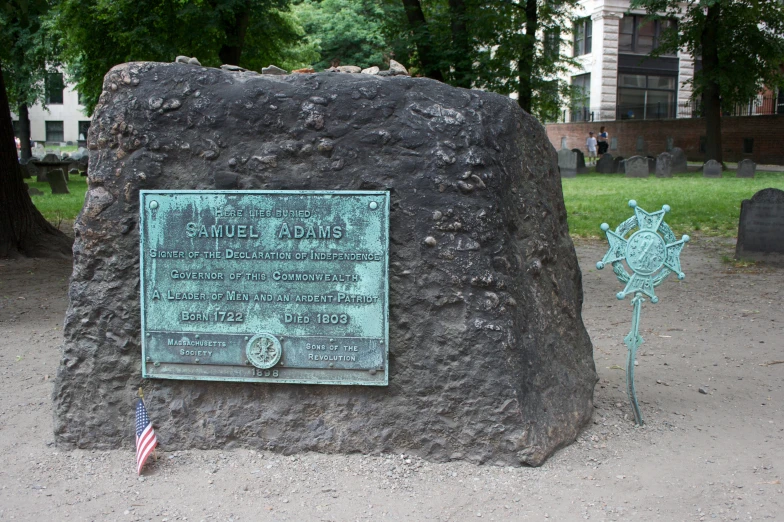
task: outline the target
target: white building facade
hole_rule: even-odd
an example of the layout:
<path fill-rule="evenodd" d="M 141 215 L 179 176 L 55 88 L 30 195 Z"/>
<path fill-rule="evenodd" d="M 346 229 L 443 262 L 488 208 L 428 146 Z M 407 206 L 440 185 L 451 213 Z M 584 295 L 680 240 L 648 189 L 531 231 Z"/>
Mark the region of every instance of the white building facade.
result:
<path fill-rule="evenodd" d="M 652 58 L 647 55 L 657 47 L 661 33 L 677 20 L 645 20 L 645 10 L 631 10 L 629 0 L 582 0 L 574 13 L 575 23 L 569 51 L 578 64 L 566 80 L 573 86 L 581 88 L 584 96 L 576 98 L 564 115 L 565 121 L 603 121 L 675 118 L 691 114 L 678 108 L 688 107 L 692 91 L 688 82 L 694 75 L 695 59 L 683 52 Z"/>
<path fill-rule="evenodd" d="M 30 126 L 31 140 L 42 143 L 57 144 L 64 144 L 70 142 L 75 145 L 79 142 L 85 143 L 91 117 L 85 114 L 85 107 L 80 103 L 79 94 L 73 85 L 65 84 L 61 73 L 53 73 L 48 76 L 46 88 L 46 109 L 39 102 L 28 108 Z M 18 115 L 12 112 L 15 132 L 17 136 Z"/>

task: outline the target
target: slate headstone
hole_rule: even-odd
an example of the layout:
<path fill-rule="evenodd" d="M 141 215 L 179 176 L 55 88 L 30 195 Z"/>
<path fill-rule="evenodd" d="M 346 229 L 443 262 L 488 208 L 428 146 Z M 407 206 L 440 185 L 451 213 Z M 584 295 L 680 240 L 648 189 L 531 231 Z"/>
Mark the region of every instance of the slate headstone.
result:
<path fill-rule="evenodd" d="M 647 157 L 639 156 L 634 156 L 624 161 L 626 178 L 647 178 L 649 175 L 649 162 Z"/>
<path fill-rule="evenodd" d="M 577 156 L 572 150 L 566 149 L 560 149 L 557 154 L 558 156 L 558 165 L 561 178 L 572 178 L 576 177 L 577 171 L 577 165 L 578 161 Z"/>
<path fill-rule="evenodd" d="M 681 148 L 675 147 L 670 151 L 672 157 L 672 173 L 684 173 L 688 171 L 687 160 L 685 153 Z"/>
<path fill-rule="evenodd" d="M 47 172 L 47 178 L 49 183 L 52 190 L 52 194 L 68 194 L 70 193 L 65 179 L 65 175 L 62 169 L 55 169 Z"/>
<path fill-rule="evenodd" d="M 37 195 L 43 195 L 44 193 L 36 187 L 28 186 L 28 193 L 30 196 Z"/>
<path fill-rule="evenodd" d="M 749 200 L 742 200 L 741 207 L 735 258 L 740 259 L 762 260 L 780 263 L 784 260 L 784 191 L 774 188 L 767 188 L 758 192 Z"/>
<path fill-rule="evenodd" d="M 589 170 L 586 166 L 585 161 L 585 156 L 582 150 L 576 148 L 571 150 L 577 155 L 576 170 L 578 174 L 581 174 L 589 172 Z"/>
<path fill-rule="evenodd" d="M 671 154 L 667 152 L 662 152 L 656 159 L 655 172 L 656 178 L 668 178 L 672 177 L 672 164 L 673 158 Z"/>
<path fill-rule="evenodd" d="M 703 166 L 703 177 L 708 178 L 722 178 L 722 165 L 715 160 L 712 159 L 705 162 Z"/>
<path fill-rule="evenodd" d="M 597 162 L 596 169 L 596 173 L 614 173 L 614 158 L 610 153 L 606 153 L 601 156 Z"/>
<path fill-rule="evenodd" d="M 756 170 L 756 163 L 749 159 L 742 159 L 738 164 L 737 173 L 736 178 L 754 178 Z"/>
<path fill-rule="evenodd" d="M 616 173 L 625 173 L 625 160 L 623 156 L 618 156 L 613 159 L 613 172 Z"/>
<path fill-rule="evenodd" d="M 161 434 L 166 434 L 166 451 L 242 447 L 289 454 L 309 452 L 416 455 L 431 461 L 463 460 L 496 465 L 540 465 L 552 453 L 575 440 L 594 413 L 594 388 L 597 377 L 590 339 L 581 318 L 582 299 L 580 267 L 569 234 L 557 165 L 543 126 L 508 97 L 481 91 L 465 91 L 428 78 L 358 74 L 297 74 L 284 77 L 174 63 L 137 62 L 115 66 L 107 73 L 90 132 L 90 186 L 75 224 L 74 265 L 60 363 L 53 389 L 54 439 L 59 448 L 120 448 L 132 443 L 132 402 L 142 378 L 139 276 L 139 190 L 215 190 L 215 174 L 225 168 L 238 175 L 238 187 L 249 190 L 372 190 L 393 192 L 395 201 L 389 225 L 389 386 L 321 385 L 195 381 L 156 378 L 147 408 Z M 249 263 L 247 267 L 272 276 L 274 270 L 298 270 L 288 262 Z M 194 152 L 210 141 L 220 141 L 220 163 Z M 207 302 L 171 302 L 172 311 L 228 305 Z M 117 131 L 118 120 L 150 139 L 132 140 Z M 379 147 L 380 131 L 399 138 L 399 147 Z M 273 119 L 259 97 L 280 100 Z M 163 116 L 145 108 L 161 98 L 168 108 Z M 158 266 L 176 270 L 181 265 L 177 259 L 161 259 Z M 276 221 L 304 224 L 312 219 L 273 217 Z M 460 191 L 449 183 L 473 172 Z M 283 312 L 283 307 L 265 302 L 264 313 Z M 362 216 L 329 216 L 349 225 Z M 266 287 L 243 279 L 245 292 Z M 204 266 L 223 270 L 223 261 L 214 258 Z M 201 97 L 190 95 L 183 85 L 198 86 Z M 211 208 L 193 220 L 215 219 Z M 328 286 L 313 284 L 313 292 L 330 293 Z M 224 329 L 252 335 L 239 324 Z M 282 323 L 277 334 L 299 331 Z M 329 250 L 329 240 L 307 248 Z M 326 334 L 326 329 L 311 324 L 314 335 Z M 253 367 L 248 366 L 242 378 L 253 379 Z M 241 161 L 257 153 L 264 161 Z M 353 274 L 358 263 L 347 263 L 346 270 Z M 227 347 L 240 359 L 239 345 Z M 400 208 L 414 213 L 403 219 Z M 274 292 L 287 294 L 283 283 Z M 492 207 L 493 219 L 483 217 Z"/>

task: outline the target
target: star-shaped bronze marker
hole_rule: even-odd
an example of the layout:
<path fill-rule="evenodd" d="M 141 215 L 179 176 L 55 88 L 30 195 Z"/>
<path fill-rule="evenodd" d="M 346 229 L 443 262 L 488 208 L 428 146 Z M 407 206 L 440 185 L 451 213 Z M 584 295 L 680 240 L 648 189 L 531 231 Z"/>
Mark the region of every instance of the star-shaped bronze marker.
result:
<path fill-rule="evenodd" d="M 634 366 L 637 348 L 644 342 L 639 333 L 640 312 L 644 294 L 655 304 L 659 301 L 653 289 L 674 272 L 681 281 L 686 275 L 681 271 L 680 254 L 685 244 L 690 239 L 688 235 L 683 235 L 678 241 L 670 228 L 664 221 L 664 215 L 670 211 L 669 205 L 664 205 L 660 211 L 650 213 L 637 206 L 636 200 L 629 200 L 629 206 L 634 209 L 635 215 L 620 224 L 615 231 L 611 231 L 607 223 L 602 223 L 601 228 L 606 234 L 609 244 L 609 249 L 602 260 L 595 265 L 601 270 L 609 263 L 619 280 L 625 284 L 625 288 L 616 294 L 617 299 L 622 300 L 629 294 L 634 294 L 632 301 L 633 307 L 632 326 L 631 330 L 624 340 L 628 348 L 627 361 L 627 394 L 631 403 L 637 424 L 643 426 L 644 422 L 636 397 L 634 382 Z M 638 229 L 627 238 L 625 236 L 635 228 Z"/>

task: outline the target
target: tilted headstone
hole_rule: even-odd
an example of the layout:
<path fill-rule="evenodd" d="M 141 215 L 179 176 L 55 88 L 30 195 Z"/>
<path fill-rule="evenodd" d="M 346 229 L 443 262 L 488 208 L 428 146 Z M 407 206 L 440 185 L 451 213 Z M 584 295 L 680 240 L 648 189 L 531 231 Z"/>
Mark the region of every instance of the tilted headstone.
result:
<path fill-rule="evenodd" d="M 672 173 L 684 173 L 688 171 L 687 160 L 685 153 L 681 148 L 675 147 L 670 152 L 672 155 Z"/>
<path fill-rule="evenodd" d="M 647 157 L 639 156 L 634 156 L 625 160 L 625 174 L 627 178 L 645 178 L 649 176 L 649 163 Z"/>
<path fill-rule="evenodd" d="M 610 153 L 606 153 L 601 156 L 597 162 L 596 169 L 596 173 L 614 173 L 614 158 Z"/>
<path fill-rule="evenodd" d="M 586 173 L 590 171 L 586 166 L 585 160 L 585 156 L 582 150 L 576 148 L 571 150 L 577 155 L 576 170 L 578 174 Z"/>
<path fill-rule="evenodd" d="M 738 165 L 736 178 L 754 178 L 756 170 L 756 163 L 749 159 L 744 159 L 737 163 Z"/>
<path fill-rule="evenodd" d="M 427 78 L 333 73 L 268 75 L 188 65 L 134 62 L 109 70 L 90 131 L 91 161 L 84 207 L 75 223 L 74 266 L 60 365 L 53 391 L 55 441 L 60 448 L 120 448 L 133 444 L 133 401 L 140 385 L 152 387 L 146 407 L 158 433 L 166 436 L 166 449 L 248 447 L 289 454 L 308 452 L 413 454 L 436 462 L 460 459 L 491 464 L 540 465 L 552 452 L 573 441 L 594 414 L 593 396 L 596 377 L 591 341 L 581 319 L 580 269 L 569 234 L 556 163 L 543 126 L 504 95 L 455 88 Z M 153 222 L 177 206 L 175 195 L 156 202 L 155 191 L 215 190 L 215 183 L 234 184 L 223 172 L 236 174 L 238 188 L 225 197 L 257 191 L 372 191 L 393 194 L 384 250 L 354 234 L 367 213 L 383 210 L 374 202 L 350 212 L 324 213 L 277 192 L 278 205 L 202 205 L 196 214 L 166 214 L 164 221 L 175 224 L 156 236 L 140 235 L 140 213 Z M 388 333 L 354 342 L 355 331 L 365 331 L 368 306 L 388 298 Z M 142 366 L 151 376 L 172 363 L 221 374 L 220 380 L 142 379 Z M 142 338 L 142 305 L 169 311 L 155 319 L 169 324 L 170 334 Z M 344 377 L 344 381 L 317 385 L 295 383 L 314 369 Z M 346 372 L 367 378 L 388 375 L 388 385 L 357 386 Z M 158 269 L 156 292 L 138 278 L 152 262 Z M 142 348 L 154 340 L 163 360 L 142 360 Z M 132 140 L 116 131 L 119 120 L 150 140 Z M 383 268 L 384 278 L 361 279 L 370 267 Z M 379 281 L 390 290 L 380 294 L 365 291 Z M 276 102 L 274 116 L 264 98 Z M 287 318 L 294 306 L 304 314 Z M 140 189 L 149 203 L 140 208 Z M 261 227 L 277 232 L 259 237 Z M 369 357 L 389 351 L 387 360 Z M 218 202 L 222 193 L 201 201 Z M 139 252 L 142 238 L 151 246 Z"/>
<path fill-rule="evenodd" d="M 574 151 L 568 149 L 561 149 L 557 152 L 558 160 L 558 165 L 560 172 L 560 178 L 575 178 L 577 173 L 578 157 Z"/>
<path fill-rule="evenodd" d="M 47 179 L 50 185 L 53 194 L 69 194 L 70 192 L 68 188 L 64 173 L 62 169 L 55 169 L 48 172 Z"/>
<path fill-rule="evenodd" d="M 750 200 L 742 200 L 741 207 L 735 257 L 737 259 L 745 259 L 771 261 L 778 263 L 784 262 L 784 191 L 774 188 L 768 188 L 757 192 Z"/>
<path fill-rule="evenodd" d="M 625 160 L 623 156 L 618 156 L 613 159 L 613 172 L 616 173 L 625 173 Z"/>
<path fill-rule="evenodd" d="M 722 165 L 715 160 L 712 159 L 705 162 L 703 166 L 703 177 L 708 178 L 722 178 Z"/>
<path fill-rule="evenodd" d="M 672 177 L 672 164 L 673 158 L 671 154 L 667 152 L 664 152 L 658 155 L 656 159 L 655 172 L 657 178 L 667 178 Z"/>

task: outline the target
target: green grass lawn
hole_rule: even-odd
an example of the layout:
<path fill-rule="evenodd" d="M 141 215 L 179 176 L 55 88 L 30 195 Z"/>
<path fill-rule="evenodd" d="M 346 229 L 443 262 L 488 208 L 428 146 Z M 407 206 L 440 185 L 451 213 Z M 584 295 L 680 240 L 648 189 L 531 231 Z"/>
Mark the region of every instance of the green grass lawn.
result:
<path fill-rule="evenodd" d="M 784 190 L 784 172 L 757 172 L 755 179 L 737 179 L 735 171 L 727 171 L 721 179 L 702 178 L 702 172 L 675 174 L 673 178 L 625 178 L 624 174 L 581 174 L 574 178 L 563 179 L 562 183 L 569 224 L 570 234 L 577 237 L 603 237 L 599 227 L 604 221 L 614 228 L 633 214 L 627 204 L 630 199 L 636 200 L 639 206 L 649 212 L 660 210 L 665 203 L 671 207 L 671 211 L 665 219 L 679 238 L 682 234 L 736 237 L 741 201 L 750 198 L 759 190 L 772 187 Z"/>
<path fill-rule="evenodd" d="M 47 220 L 51 222 L 56 226 L 62 221 L 74 221 L 76 217 L 81 210 L 84 203 L 85 194 L 87 190 L 87 186 L 86 177 L 78 176 L 70 176 L 68 187 L 71 194 L 56 195 L 52 195 L 50 186 L 48 182 L 36 182 L 34 178 L 24 180 L 28 185 L 39 189 L 44 194 L 32 196 L 32 201 Z"/>
<path fill-rule="evenodd" d="M 601 237 L 599 225 L 606 221 L 613 229 L 633 213 L 627 205 L 629 199 L 635 199 L 641 207 L 648 211 L 657 211 L 666 203 L 673 209 L 665 219 L 679 238 L 683 233 L 730 237 L 736 236 L 741 202 L 763 188 L 774 187 L 784 190 L 784 173 L 758 172 L 755 179 L 736 179 L 734 171 L 729 171 L 720 179 L 706 179 L 699 173 L 677 174 L 672 178 L 625 178 L 623 174 L 586 174 L 562 180 L 564 196 L 568 214 L 570 234 L 576 237 Z M 71 177 L 69 184 L 70 195 L 52 195 L 48 183 L 38 183 L 33 180 L 26 180 L 28 184 L 41 190 L 45 194 L 32 197 L 34 203 L 46 218 L 56 225 L 62 221 L 73 221 L 82 207 L 87 186 L 85 177 Z"/>

